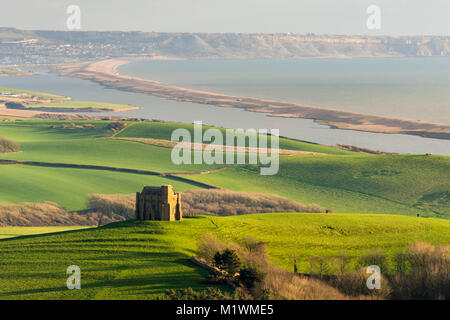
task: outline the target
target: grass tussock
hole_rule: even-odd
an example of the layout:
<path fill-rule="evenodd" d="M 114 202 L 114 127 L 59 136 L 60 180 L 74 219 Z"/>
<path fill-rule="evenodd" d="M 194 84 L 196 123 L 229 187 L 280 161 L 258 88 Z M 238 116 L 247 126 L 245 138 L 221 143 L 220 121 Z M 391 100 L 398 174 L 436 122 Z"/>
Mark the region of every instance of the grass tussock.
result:
<path fill-rule="evenodd" d="M 0 153 L 7 153 L 16 152 L 20 151 L 20 146 L 19 144 L 15 142 L 2 137 L 0 137 Z"/>

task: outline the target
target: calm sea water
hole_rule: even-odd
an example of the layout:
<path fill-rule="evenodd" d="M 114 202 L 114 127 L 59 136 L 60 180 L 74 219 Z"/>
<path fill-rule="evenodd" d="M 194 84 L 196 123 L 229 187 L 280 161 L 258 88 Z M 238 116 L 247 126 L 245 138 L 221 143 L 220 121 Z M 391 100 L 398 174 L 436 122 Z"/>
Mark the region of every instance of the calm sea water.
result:
<path fill-rule="evenodd" d="M 316 59 L 294 60 L 241 60 L 197 61 L 140 61 L 119 67 L 120 73 L 158 81 L 183 87 L 206 90 L 234 95 L 266 98 L 371 114 L 450 124 L 450 58 L 445 58 L 379 58 L 375 59 Z"/>
<path fill-rule="evenodd" d="M 327 145 L 346 144 L 391 152 L 421 154 L 429 152 L 436 154 L 443 154 L 450 155 L 450 140 L 430 139 L 415 136 L 399 134 L 384 134 L 335 129 L 314 122 L 308 119 L 294 119 L 271 117 L 265 114 L 248 112 L 244 110 L 168 100 L 145 94 L 133 93 L 104 88 L 98 84 L 85 80 L 56 76 L 42 69 L 38 69 L 38 75 L 23 77 L 6 77 L 0 78 L 0 86 L 10 87 L 52 93 L 69 96 L 76 100 L 94 101 L 137 105 L 142 109 L 119 113 L 99 113 L 103 115 L 122 115 L 143 118 L 189 123 L 200 120 L 207 124 L 231 128 L 251 128 L 280 129 L 280 135 Z M 191 61 L 198 64 L 200 61 Z M 208 64 L 213 62 L 207 61 Z"/>

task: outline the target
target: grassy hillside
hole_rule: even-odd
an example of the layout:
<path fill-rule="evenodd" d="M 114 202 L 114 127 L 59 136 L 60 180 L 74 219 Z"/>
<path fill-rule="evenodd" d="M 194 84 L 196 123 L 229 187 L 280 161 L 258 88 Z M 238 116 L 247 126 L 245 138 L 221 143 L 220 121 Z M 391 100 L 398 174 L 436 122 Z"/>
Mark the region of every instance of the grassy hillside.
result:
<path fill-rule="evenodd" d="M 108 139 L 97 139 L 109 137 L 112 133 L 107 127 L 108 123 L 102 122 L 42 122 L 37 121 L 14 124 L 0 125 L 0 136 L 16 141 L 21 145 L 22 153 L 2 156 L 2 159 L 24 160 L 75 164 L 98 165 L 165 172 L 175 172 L 198 171 L 221 167 L 221 165 L 174 165 L 171 160 L 171 149 L 129 141 Z M 86 128 L 82 126 L 87 124 L 94 126 Z M 60 128 L 62 123 L 68 128 Z"/>
<path fill-rule="evenodd" d="M 450 157 L 443 156 L 399 155 L 371 155 L 340 150 L 335 148 L 286 139 L 280 139 L 280 147 L 285 149 L 309 151 L 323 153 L 319 155 L 306 154 L 291 156 L 280 156 L 280 172 L 274 176 L 261 176 L 258 166 L 240 166 L 206 174 L 185 176 L 188 178 L 223 188 L 240 191 L 278 194 L 308 205 L 314 203 L 338 212 L 373 213 L 432 216 L 444 218 L 450 218 Z M 192 125 L 185 124 L 152 122 L 144 123 L 128 122 L 128 127 L 115 134 L 108 126 L 109 121 L 57 121 L 31 120 L 0 123 L 0 136 L 18 142 L 22 152 L 1 155 L 0 159 L 37 161 L 55 163 L 94 165 L 165 172 L 196 172 L 219 168 L 223 165 L 174 165 L 171 160 L 171 148 L 114 138 L 140 138 L 169 139 L 173 130 L 181 127 L 192 131 Z M 169 183 L 168 179 L 144 177 L 124 174 L 118 175 L 98 171 L 92 173 L 82 170 L 79 176 L 69 169 L 57 169 L 32 167 L 28 168 L 0 167 L 5 178 L 0 183 L 0 201 L 18 202 L 23 201 L 53 201 L 69 208 L 82 209 L 86 192 L 101 193 L 131 193 L 145 184 Z M 88 187 L 79 186 L 83 181 L 92 181 Z M 189 186 L 180 186 L 183 190 Z M 71 192 L 70 198 L 65 192 Z M 34 183 L 34 176 L 39 176 Z M 68 179 L 66 185 L 63 179 Z"/>
<path fill-rule="evenodd" d="M 173 185 L 175 189 L 180 191 L 197 188 L 195 186 L 161 177 L 97 170 L 72 169 L 68 168 L 53 168 L 32 166 L 14 165 L 0 165 L 0 202 L 12 203 L 27 202 L 35 202 L 52 201 L 71 211 L 87 209 L 86 195 L 96 193 L 133 193 L 142 190 L 143 186 L 148 185 L 160 185 L 169 184 Z"/>
<path fill-rule="evenodd" d="M 248 166 L 228 169 L 206 175 L 192 176 L 193 179 L 228 189 L 243 191 L 273 193 L 284 196 L 306 204 L 317 203 L 338 212 L 357 212 L 436 216 L 450 219 L 450 157 L 442 156 L 382 155 L 366 155 L 360 154 L 347 157 L 314 155 L 281 157 L 279 173 L 275 176 L 260 176 L 257 166 Z"/>
<path fill-rule="evenodd" d="M 0 287 L 0 299 L 145 299 L 158 297 L 168 288 L 205 287 L 199 282 L 205 278 L 207 273 L 188 260 L 195 254 L 197 238 L 206 233 L 212 233 L 223 239 L 238 241 L 248 235 L 267 243 L 269 255 L 273 262 L 288 269 L 292 269 L 291 257 L 295 250 L 299 263 L 300 271 L 308 271 L 308 256 L 315 255 L 330 257 L 339 255 L 345 249 L 353 258 L 373 247 L 379 247 L 389 255 L 415 241 L 425 241 L 436 244 L 450 242 L 450 221 L 442 220 L 386 215 L 273 213 L 230 217 L 200 217 L 186 219 L 180 222 L 144 222 L 130 221 L 112 224 L 104 227 L 49 235 L 32 236 L 0 241 L 0 277 L 10 279 Z M 82 274 L 82 290 L 66 290 L 66 267 L 74 264 L 80 266 Z"/>
<path fill-rule="evenodd" d="M 116 137 L 139 138 L 148 138 L 170 140 L 172 132 L 176 129 L 181 128 L 188 130 L 191 134 L 192 139 L 194 136 L 194 128 L 193 124 L 172 123 L 160 122 L 154 122 L 150 123 L 136 123 L 131 125 L 127 128 L 119 133 Z M 282 149 L 306 151 L 330 154 L 336 154 L 349 155 L 355 153 L 331 147 L 293 140 L 282 138 L 280 137 L 279 148 Z M 203 132 L 210 128 L 215 128 L 220 130 L 225 137 L 226 129 L 213 127 L 204 125 L 203 128 Z M 224 144 L 226 142 L 224 137 Z"/>
<path fill-rule="evenodd" d="M 12 238 L 16 237 L 34 235 L 38 235 L 68 231 L 88 228 L 90 227 L 83 227 L 72 226 L 68 227 L 8 227 L 0 228 L 0 239 Z"/>

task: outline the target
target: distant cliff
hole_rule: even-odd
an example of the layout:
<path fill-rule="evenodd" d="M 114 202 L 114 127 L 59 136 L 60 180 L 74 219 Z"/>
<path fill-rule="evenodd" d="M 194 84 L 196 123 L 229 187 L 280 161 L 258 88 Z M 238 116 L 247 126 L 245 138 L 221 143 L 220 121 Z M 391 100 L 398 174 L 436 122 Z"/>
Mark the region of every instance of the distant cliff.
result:
<path fill-rule="evenodd" d="M 67 62 L 129 56 L 152 56 L 157 55 L 193 59 L 256 59 L 323 57 L 348 58 L 357 57 L 428 57 L 433 56 L 450 57 L 450 36 L 410 36 L 404 37 L 382 36 L 352 36 L 301 34 L 233 34 L 134 32 L 108 32 L 40 31 L 23 31 L 11 28 L 0 28 L 0 64 L 25 63 L 44 63 Z"/>

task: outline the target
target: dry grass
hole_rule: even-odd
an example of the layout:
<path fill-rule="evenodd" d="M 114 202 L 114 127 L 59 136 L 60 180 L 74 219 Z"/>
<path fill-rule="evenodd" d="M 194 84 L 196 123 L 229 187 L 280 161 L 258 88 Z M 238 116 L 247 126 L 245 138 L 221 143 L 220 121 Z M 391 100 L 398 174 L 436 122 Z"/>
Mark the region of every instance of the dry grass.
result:
<path fill-rule="evenodd" d="M 435 246 L 424 243 L 416 243 L 403 252 L 396 255 L 397 273 L 392 276 L 391 280 L 394 289 L 393 298 L 400 299 L 450 299 L 450 246 Z"/>
<path fill-rule="evenodd" d="M 56 204 L 51 202 L 45 202 L 43 203 L 30 203 L 8 204 L 0 204 L 0 226 L 72 226 L 76 225 L 81 226 L 89 226 L 98 224 L 98 215 L 82 215 L 75 213 L 70 213 L 60 207 Z"/>
<path fill-rule="evenodd" d="M 336 289 L 319 280 L 298 275 L 279 268 L 271 268 L 261 284 L 259 290 L 263 291 L 268 289 L 272 294 L 274 299 L 303 300 L 345 300 L 350 298 L 343 294 Z"/>
<path fill-rule="evenodd" d="M 2 137 L 0 137 L 0 153 L 6 153 L 17 152 L 21 149 L 20 148 L 19 144 L 15 142 Z"/>
<path fill-rule="evenodd" d="M 273 195 L 239 192 L 224 190 L 194 190 L 182 192 L 182 206 L 183 214 L 187 216 L 200 215 L 225 216 L 258 213 L 283 212 L 325 212 L 325 209 L 317 205 L 312 205 L 306 206 L 291 200 Z M 129 195 L 115 194 L 111 195 L 93 194 L 88 199 L 90 211 L 95 211 L 103 214 L 107 216 L 111 214 L 122 216 L 126 219 L 133 219 L 135 215 L 135 195 Z"/>
<path fill-rule="evenodd" d="M 83 214 L 70 213 L 51 202 L 39 203 L 0 204 L 0 225 L 7 226 L 55 226 L 64 225 L 68 226 L 75 225 L 102 225 L 113 222 L 127 220 L 135 218 L 135 195 L 123 194 L 93 194 L 88 197 L 88 212 Z M 325 210 L 317 205 L 305 206 L 290 200 L 275 196 L 262 194 L 255 194 L 222 190 L 196 190 L 182 193 L 182 207 L 184 215 L 194 215 L 198 214 L 220 216 L 243 214 L 273 212 L 321 212 Z"/>
<path fill-rule="evenodd" d="M 57 203 L 48 202 L 42 203 L 29 203 L 7 204 L 0 204 L 0 227 L 13 226 L 32 226 L 36 227 L 41 226 L 89 226 L 104 225 L 113 222 L 125 220 L 129 218 L 123 212 L 117 213 L 110 210 L 105 210 L 106 206 L 102 208 L 106 211 L 101 211 L 99 201 L 95 208 L 85 213 L 69 212 L 55 204 Z"/>
<path fill-rule="evenodd" d="M 390 260 L 380 250 L 372 250 L 359 258 L 357 263 L 358 269 L 349 273 L 346 264 L 338 263 L 343 259 L 332 260 L 319 257 L 312 257 L 311 275 L 318 279 L 323 280 L 343 293 L 355 297 L 363 295 L 378 299 L 450 299 L 450 246 L 435 246 L 424 243 L 415 243 L 405 250 L 397 253 Z M 375 290 L 369 290 L 365 284 L 369 276 L 366 271 L 368 265 L 376 265 L 380 267 L 381 273 L 381 289 Z"/>
<path fill-rule="evenodd" d="M 102 194 L 91 194 L 88 199 L 88 203 L 89 211 L 101 213 L 104 216 L 112 218 L 123 217 L 119 220 L 135 219 L 135 203 L 136 199 L 135 195 L 119 194 L 112 194 L 108 195 Z"/>
<path fill-rule="evenodd" d="M 252 193 L 240 192 L 225 190 L 195 190 L 182 193 L 182 207 L 184 215 L 202 215 L 225 216 L 259 213 L 282 212 L 309 212 L 316 213 L 325 212 L 324 208 L 314 204 L 307 206 L 285 198 L 273 195 Z"/>

